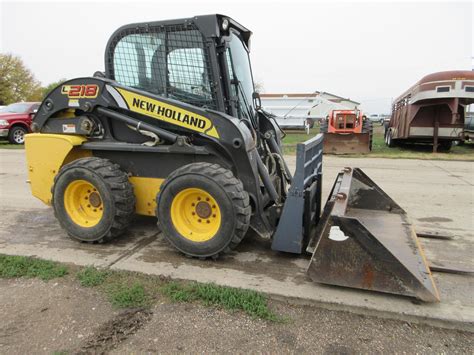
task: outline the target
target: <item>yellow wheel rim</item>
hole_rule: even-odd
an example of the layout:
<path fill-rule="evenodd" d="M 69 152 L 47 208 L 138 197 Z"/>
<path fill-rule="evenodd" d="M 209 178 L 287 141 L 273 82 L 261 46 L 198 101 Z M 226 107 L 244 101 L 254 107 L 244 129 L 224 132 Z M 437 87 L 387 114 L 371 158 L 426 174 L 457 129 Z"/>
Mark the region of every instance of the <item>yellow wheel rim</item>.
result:
<path fill-rule="evenodd" d="M 93 227 L 99 223 L 103 216 L 103 205 L 101 196 L 94 185 L 85 180 L 77 180 L 70 183 L 67 187 L 64 194 L 64 205 L 67 213 L 74 223 L 82 227 Z"/>
<path fill-rule="evenodd" d="M 174 198 L 171 205 L 171 219 L 176 231 L 185 238 L 195 242 L 204 242 L 213 238 L 220 228 L 221 222 L 221 214 L 219 206 L 214 198 L 210 194 L 203 190 L 198 188 L 188 188 L 179 192 Z"/>

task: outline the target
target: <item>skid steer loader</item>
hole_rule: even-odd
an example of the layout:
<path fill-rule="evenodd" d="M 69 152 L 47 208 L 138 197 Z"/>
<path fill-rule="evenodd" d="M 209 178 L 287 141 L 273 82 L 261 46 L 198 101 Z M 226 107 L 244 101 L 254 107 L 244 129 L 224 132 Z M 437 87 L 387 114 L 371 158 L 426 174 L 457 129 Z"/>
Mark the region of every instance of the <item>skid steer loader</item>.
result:
<path fill-rule="evenodd" d="M 42 103 L 34 119 L 34 133 L 26 136 L 26 153 L 32 194 L 53 207 L 56 217 L 69 236 L 79 241 L 102 242 L 111 240 L 126 229 L 134 214 L 156 216 L 164 238 L 185 255 L 200 258 L 214 258 L 235 248 L 245 236 L 250 228 L 262 237 L 271 238 L 272 250 L 297 254 L 312 252 L 313 256 L 308 268 L 310 277 L 317 282 L 413 296 L 425 301 L 438 301 L 438 293 L 406 213 L 359 169 L 345 168 L 338 176 L 323 210 L 321 198 L 322 174 L 322 134 L 297 145 L 296 171 L 292 174 L 281 153 L 281 131 L 272 117 L 260 108 L 259 96 L 255 93 L 249 57 L 250 31 L 229 17 L 216 14 L 184 19 L 127 25 L 117 30 L 107 44 L 105 55 L 105 72 L 97 72 L 94 76 L 69 80 L 51 91 Z"/>

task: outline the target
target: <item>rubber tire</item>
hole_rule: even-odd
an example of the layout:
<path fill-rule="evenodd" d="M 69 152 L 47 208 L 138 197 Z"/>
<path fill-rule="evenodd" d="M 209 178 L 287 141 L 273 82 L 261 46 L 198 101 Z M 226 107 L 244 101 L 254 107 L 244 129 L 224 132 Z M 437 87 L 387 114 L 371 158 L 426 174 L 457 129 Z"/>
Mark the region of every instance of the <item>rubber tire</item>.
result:
<path fill-rule="evenodd" d="M 206 258 L 210 257 L 216 259 L 221 255 L 234 249 L 243 239 L 248 229 L 250 223 L 251 211 L 248 193 L 244 190 L 242 182 L 236 178 L 230 170 L 224 168 L 217 164 L 203 163 L 191 163 L 174 171 L 161 186 L 157 199 L 157 209 L 158 225 L 166 240 L 177 249 L 186 255 L 192 257 Z M 199 188 L 210 193 L 219 205 L 223 222 L 215 236 L 205 242 L 193 242 L 179 234 L 173 225 L 170 213 L 172 201 L 179 191 L 193 187 Z"/>
<path fill-rule="evenodd" d="M 387 133 L 390 127 L 389 126 L 389 122 L 385 122 L 384 125 L 384 139 L 386 143 L 386 141 Z"/>
<path fill-rule="evenodd" d="M 386 141 L 386 145 L 390 148 L 392 148 L 396 146 L 396 145 L 392 137 L 392 132 L 390 129 L 387 133 Z"/>
<path fill-rule="evenodd" d="M 14 126 L 14 127 L 10 129 L 8 135 L 8 139 L 11 144 L 18 144 L 16 145 L 24 144 L 24 139 L 23 137 L 23 142 L 16 142 L 14 138 L 15 132 L 20 131 L 24 132 L 23 133 L 23 136 L 28 133 L 27 129 L 21 126 Z"/>
<path fill-rule="evenodd" d="M 328 121 L 326 120 L 321 120 L 320 127 L 320 133 L 323 133 L 324 134 L 328 132 Z"/>
<path fill-rule="evenodd" d="M 372 151 L 373 139 L 373 122 L 367 119 L 363 121 L 362 133 L 369 133 L 369 151 Z"/>
<path fill-rule="evenodd" d="M 71 238 L 79 241 L 103 243 L 111 240 L 123 233 L 130 223 L 135 209 L 135 198 L 132 185 L 129 181 L 126 173 L 120 170 L 119 166 L 106 159 L 95 157 L 88 157 L 79 159 L 63 166 L 55 178 L 52 190 L 53 198 L 53 204 L 55 215 L 61 226 L 68 234 Z M 75 180 L 86 180 L 93 184 L 97 189 L 101 196 L 102 202 L 104 206 L 104 212 L 103 217 L 99 223 L 93 227 L 84 228 L 74 223 L 70 218 L 64 206 L 64 193 L 68 185 Z"/>
<path fill-rule="evenodd" d="M 438 150 L 446 152 L 451 150 L 452 146 L 453 146 L 453 142 L 451 141 L 441 141 L 438 146 Z"/>

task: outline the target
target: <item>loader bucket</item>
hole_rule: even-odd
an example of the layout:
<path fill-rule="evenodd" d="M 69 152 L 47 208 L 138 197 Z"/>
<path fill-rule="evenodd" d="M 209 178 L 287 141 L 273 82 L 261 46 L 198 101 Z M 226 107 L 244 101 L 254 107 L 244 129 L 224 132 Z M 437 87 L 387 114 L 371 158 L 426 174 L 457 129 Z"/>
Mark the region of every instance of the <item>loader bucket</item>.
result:
<path fill-rule="evenodd" d="M 415 297 L 423 301 L 430 302 L 439 301 L 439 295 L 415 232 L 405 211 L 398 205 L 376 184 L 358 168 L 345 168 L 338 176 L 319 222 L 307 247 L 307 251 L 313 253 L 308 269 L 308 274 L 313 281 L 328 284 L 390 293 Z"/>
<path fill-rule="evenodd" d="M 336 133 L 324 133 L 324 154 L 366 154 L 370 153 L 370 133 L 350 133 L 346 134 Z"/>

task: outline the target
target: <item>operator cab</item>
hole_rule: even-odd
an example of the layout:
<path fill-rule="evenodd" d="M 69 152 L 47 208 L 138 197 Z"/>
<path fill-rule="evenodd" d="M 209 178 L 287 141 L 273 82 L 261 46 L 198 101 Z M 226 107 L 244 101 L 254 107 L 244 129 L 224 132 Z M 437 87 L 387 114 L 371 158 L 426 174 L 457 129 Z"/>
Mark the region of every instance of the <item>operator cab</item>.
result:
<path fill-rule="evenodd" d="M 253 102 L 255 95 L 249 53 L 250 31 L 230 18 L 220 15 L 207 15 L 185 19 L 126 25 L 115 32 L 108 43 L 105 58 L 106 77 L 123 85 L 206 109 L 219 111 L 249 121 L 256 128 L 256 112 Z"/>

